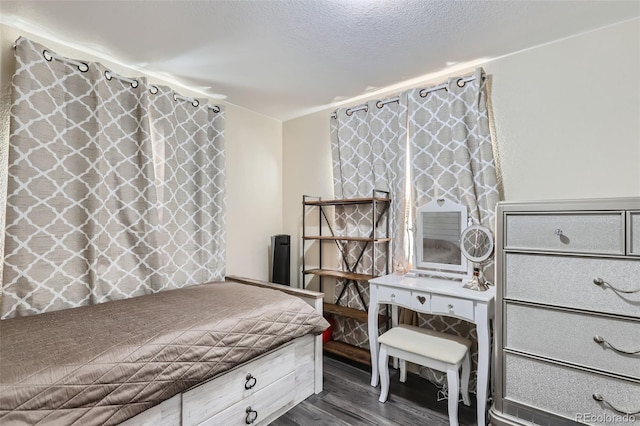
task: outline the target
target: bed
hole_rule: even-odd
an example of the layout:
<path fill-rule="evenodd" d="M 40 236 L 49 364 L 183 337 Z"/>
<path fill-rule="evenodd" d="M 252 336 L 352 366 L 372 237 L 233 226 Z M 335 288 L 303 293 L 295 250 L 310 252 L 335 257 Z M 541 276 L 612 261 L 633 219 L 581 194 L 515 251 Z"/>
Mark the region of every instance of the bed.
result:
<path fill-rule="evenodd" d="M 113 302 L 0 321 L 0 423 L 4 425 L 21 424 L 40 425 L 49 424 L 64 425 L 123 424 L 128 425 L 267 424 L 311 394 L 322 391 L 322 346 L 320 333 L 329 325 L 322 317 L 322 294 L 236 277 L 228 277 L 225 282 L 206 284 Z"/>

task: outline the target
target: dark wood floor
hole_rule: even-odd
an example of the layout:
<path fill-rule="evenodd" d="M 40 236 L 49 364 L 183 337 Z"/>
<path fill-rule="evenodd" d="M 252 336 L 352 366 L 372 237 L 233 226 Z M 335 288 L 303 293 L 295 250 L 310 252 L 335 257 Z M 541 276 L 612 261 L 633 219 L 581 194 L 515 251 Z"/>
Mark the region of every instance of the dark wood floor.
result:
<path fill-rule="evenodd" d="M 384 404 L 378 402 L 380 387 L 374 388 L 370 386 L 370 368 L 325 355 L 324 360 L 324 385 L 322 393 L 310 397 L 271 424 L 277 426 L 311 426 L 324 425 L 328 426 L 367 425 L 405 425 L 448 426 L 447 400 L 437 402 L 437 389 L 433 384 L 414 374 L 408 374 L 407 382 L 403 384 L 398 381 L 398 371 L 391 369 L 391 382 L 389 398 Z M 461 426 L 476 425 L 476 408 L 474 395 L 471 395 L 472 404 L 469 408 L 459 403 L 459 422 Z"/>

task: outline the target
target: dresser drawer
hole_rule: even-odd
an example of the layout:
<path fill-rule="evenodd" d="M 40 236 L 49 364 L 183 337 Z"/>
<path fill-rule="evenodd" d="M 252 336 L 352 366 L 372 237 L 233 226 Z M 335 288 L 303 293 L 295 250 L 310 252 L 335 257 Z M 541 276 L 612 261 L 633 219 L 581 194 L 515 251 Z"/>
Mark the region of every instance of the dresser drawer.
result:
<path fill-rule="evenodd" d="M 628 253 L 629 255 L 640 256 L 640 211 L 633 211 L 628 213 L 628 222 L 629 234 L 628 243 L 629 241 Z"/>
<path fill-rule="evenodd" d="M 463 299 L 459 299 L 451 297 L 444 297 L 436 295 L 433 295 L 431 301 L 431 311 L 434 315 L 440 313 L 446 315 L 451 315 L 473 321 L 474 316 L 474 304 L 472 300 Z"/>
<path fill-rule="evenodd" d="M 183 394 L 183 426 L 197 425 L 230 406 L 266 388 L 271 384 L 293 372 L 295 367 L 295 351 L 282 348 L 274 352 L 256 359 L 247 364 L 243 364 L 235 369 L 230 371 L 188 391 Z M 248 379 L 249 374 L 252 378 Z"/>
<path fill-rule="evenodd" d="M 622 212 L 609 213 L 531 214 L 507 214 L 506 222 L 505 249 L 519 249 L 584 253 L 625 254 L 624 233 L 624 217 Z"/>
<path fill-rule="evenodd" d="M 379 303 L 391 303 L 400 305 L 404 306 L 408 308 L 411 307 L 411 292 L 408 290 L 382 286 L 378 286 L 378 293 Z"/>
<path fill-rule="evenodd" d="M 608 345 L 594 341 L 594 336 L 600 336 L 618 349 L 629 351 L 640 351 L 640 321 L 618 319 L 551 309 L 533 307 L 507 303 L 505 314 L 505 348 L 576 364 L 640 379 L 640 353 L 632 355 L 618 353 Z"/>
<path fill-rule="evenodd" d="M 285 407 L 293 405 L 295 386 L 295 375 L 292 373 L 243 400 L 235 404 L 203 422 L 199 425 L 206 426 L 217 426 L 221 425 L 236 426 L 267 424 L 265 421 L 273 420 L 270 416 Z M 253 423 L 248 423 L 254 419 Z"/>
<path fill-rule="evenodd" d="M 628 416 L 626 420 L 621 419 L 622 415 L 613 410 L 605 404 L 598 402 L 593 398 L 593 394 L 600 394 L 614 406 L 631 412 L 640 410 L 640 382 L 629 381 L 527 358 L 512 354 L 505 354 L 504 363 L 506 381 L 505 382 L 504 397 L 509 400 L 530 406 L 582 423 L 609 425 L 619 424 L 632 425 L 640 425 L 640 415 Z M 601 416 L 597 419 L 593 417 L 586 418 L 586 416 Z"/>
<path fill-rule="evenodd" d="M 640 288 L 640 259 L 628 259 L 584 258 L 565 256 L 554 256 L 514 253 L 507 253 L 504 258 L 503 295 L 509 299 L 536 302 L 551 305 L 624 315 L 640 318 L 640 292 L 629 294 L 618 293 L 606 284 L 597 286 L 593 281 L 599 278 L 617 288 L 630 291 Z"/>

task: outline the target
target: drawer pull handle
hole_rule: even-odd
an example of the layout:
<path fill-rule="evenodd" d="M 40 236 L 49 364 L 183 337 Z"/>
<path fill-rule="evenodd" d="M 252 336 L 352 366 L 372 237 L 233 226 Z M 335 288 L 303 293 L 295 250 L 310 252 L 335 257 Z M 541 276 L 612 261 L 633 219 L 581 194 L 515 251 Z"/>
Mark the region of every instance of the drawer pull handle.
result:
<path fill-rule="evenodd" d="M 426 300 L 427 299 L 423 296 L 417 296 L 417 300 L 422 304 L 424 304 Z"/>
<path fill-rule="evenodd" d="M 602 402 L 602 403 L 615 411 L 624 415 L 628 415 L 630 416 L 638 414 L 640 414 L 640 410 L 638 410 L 634 412 L 622 410 L 614 406 L 604 398 L 601 394 L 597 393 L 593 393 L 593 399 L 598 402 Z"/>
<path fill-rule="evenodd" d="M 453 312 L 454 308 L 455 307 L 451 304 L 448 304 L 448 308 L 450 313 Z"/>
<path fill-rule="evenodd" d="M 248 390 L 253 388 L 257 383 L 257 379 L 249 373 L 246 377 L 245 389 Z"/>
<path fill-rule="evenodd" d="M 563 235 L 563 231 L 560 229 L 555 229 L 554 234 L 559 237 Z"/>
<path fill-rule="evenodd" d="M 390 296 L 391 299 L 395 299 L 396 296 L 393 292 Z"/>
<path fill-rule="evenodd" d="M 598 277 L 594 278 L 593 283 L 597 285 L 602 286 L 606 285 L 616 292 L 626 294 L 631 294 L 640 292 L 640 288 L 633 290 L 623 290 L 615 287 L 601 278 Z"/>
<path fill-rule="evenodd" d="M 632 351 L 628 351 L 617 348 L 601 336 L 597 335 L 596 334 L 593 338 L 594 342 L 598 343 L 599 344 L 605 345 L 609 347 L 616 352 L 625 354 L 632 355 L 640 354 L 640 350 Z"/>
<path fill-rule="evenodd" d="M 258 413 L 249 406 L 249 407 L 246 408 L 246 412 L 247 414 L 245 419 L 245 423 L 248 424 L 253 424 L 256 420 L 258 416 Z"/>

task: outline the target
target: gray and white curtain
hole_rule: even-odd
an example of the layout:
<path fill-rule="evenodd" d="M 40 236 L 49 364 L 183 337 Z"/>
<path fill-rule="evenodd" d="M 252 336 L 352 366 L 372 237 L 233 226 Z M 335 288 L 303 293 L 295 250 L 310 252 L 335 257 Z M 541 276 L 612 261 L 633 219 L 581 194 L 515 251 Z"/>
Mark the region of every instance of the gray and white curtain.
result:
<path fill-rule="evenodd" d="M 418 207 L 431 201 L 435 198 L 446 198 L 465 205 L 475 224 L 481 224 L 493 230 L 495 207 L 500 195 L 497 181 L 488 119 L 484 72 L 479 68 L 473 78 L 465 82 L 462 77 L 449 78 L 445 89 L 431 91 L 418 89 L 413 89 L 408 92 L 411 187 L 413 191 L 413 205 Z"/>
<path fill-rule="evenodd" d="M 478 69 L 473 76 L 450 78 L 444 87 L 418 88 L 399 94 L 397 103 L 389 103 L 378 109 L 375 101 L 367 104 L 368 109 L 355 111 L 349 118 L 346 114 L 349 109 L 337 110 L 337 119 L 331 120 L 335 196 L 354 197 L 367 196 L 376 183 L 374 172 L 381 158 L 393 158 L 394 175 L 389 175 L 388 184 L 394 199 L 393 213 L 394 227 L 392 231 L 394 239 L 393 262 L 410 261 L 410 250 L 405 240 L 405 230 L 416 226 L 406 222 L 406 208 L 410 209 L 414 219 L 416 208 L 436 198 L 446 198 L 466 205 L 474 223 L 494 228 L 494 209 L 500 197 L 489 127 L 484 70 Z M 474 325 L 451 317 L 418 314 L 404 314 L 401 321 L 460 335 L 477 341 Z M 368 349 L 367 330 L 354 325 L 340 332 L 339 324 L 350 321 L 336 321 L 335 338 Z M 446 377 L 439 372 L 423 368 L 420 374 L 438 384 L 446 384 Z M 345 214 L 343 228 L 356 227 L 362 217 Z M 405 176 L 409 176 L 410 194 L 404 194 Z M 477 343 L 472 346 L 473 363 L 477 363 Z M 351 297 L 347 306 L 359 308 L 356 298 Z M 381 157 L 375 157 L 371 151 L 379 152 Z M 388 116 L 379 115 L 387 109 Z M 376 130 L 372 131 L 372 123 L 376 123 Z M 397 111 L 398 117 L 390 112 Z"/>
<path fill-rule="evenodd" d="M 194 100 L 185 100 L 166 87 L 148 85 L 144 79 L 123 80 L 98 63 L 83 63 L 77 66 L 36 43 L 21 38 L 16 42 L 13 104 L 11 112 L 2 308 L 2 318 L 28 315 L 131 297 L 220 279 L 224 277 L 225 259 L 224 110 Z"/>
<path fill-rule="evenodd" d="M 355 242 L 346 243 L 347 263 L 353 267 L 362 251 L 363 255 L 354 272 L 378 275 L 393 271 L 394 264 L 403 264 L 407 261 L 404 257 L 405 200 L 406 138 L 406 97 L 395 102 L 382 105 L 374 101 L 369 102 L 360 110 L 340 109 L 335 112 L 336 116 L 331 121 L 331 138 L 334 175 L 334 192 L 336 198 L 371 197 L 374 189 L 389 192 L 392 200 L 388 213 L 391 238 L 391 259 L 387 258 L 383 245 L 376 247 L 376 255 L 374 260 L 370 247 L 363 251 L 365 243 Z M 336 206 L 335 225 L 337 235 L 358 236 L 370 236 L 374 226 L 371 205 Z M 335 340 L 355 342 L 363 347 L 368 344 L 366 325 L 353 320 L 339 318 L 336 322 L 333 334 Z M 369 304 L 369 286 L 351 282 L 339 304 L 360 309 L 365 309 L 355 286 L 359 286 L 364 303 Z M 376 236 L 387 237 L 384 219 L 376 229 Z M 336 300 L 346 282 L 339 279 L 336 290 Z"/>
<path fill-rule="evenodd" d="M 485 85 L 486 79 L 482 69 L 477 69 L 473 79 L 458 77 L 450 78 L 442 90 L 429 90 L 413 89 L 408 92 L 410 170 L 413 205 L 415 209 L 437 198 L 446 198 L 466 206 L 474 224 L 479 224 L 494 230 L 495 207 L 500 198 L 490 133 Z M 439 331 L 456 334 L 472 340 L 471 353 L 474 373 L 477 367 L 477 337 L 474 325 L 462 320 L 446 316 L 415 314 L 401 320 Z M 419 374 L 438 384 L 446 384 L 446 374 L 422 367 Z M 472 375 L 470 389 L 475 389 L 475 374 Z M 486 273 L 487 278 L 491 278 L 492 274 Z"/>

